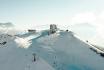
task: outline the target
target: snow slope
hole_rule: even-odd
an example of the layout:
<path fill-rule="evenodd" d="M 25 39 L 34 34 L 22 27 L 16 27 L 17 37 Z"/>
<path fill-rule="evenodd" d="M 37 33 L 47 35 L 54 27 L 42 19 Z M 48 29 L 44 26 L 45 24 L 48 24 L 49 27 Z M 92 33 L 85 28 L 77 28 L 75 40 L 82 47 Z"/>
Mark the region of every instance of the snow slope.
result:
<path fill-rule="evenodd" d="M 34 52 L 44 59 L 46 61 L 54 68 L 57 70 L 104 70 L 104 58 L 102 57 L 98 54 L 97 54 L 90 49 L 90 45 L 86 43 L 74 36 L 72 32 L 61 31 L 61 32 L 50 35 L 47 35 L 49 34 L 45 31 L 44 30 L 38 38 L 34 38 L 32 41 L 32 45 L 29 47 L 29 51 L 30 50 Z"/>
<path fill-rule="evenodd" d="M 1 42 L 0 47 L 0 70 L 44 70 L 42 69 L 49 70 L 54 70 L 49 64 L 42 59 L 36 55 L 36 61 L 33 61 L 34 57 L 33 56 L 34 52 L 30 51 L 27 50 L 29 49 L 26 49 L 18 47 L 18 43 L 17 43 L 13 40 L 17 37 L 6 34 L 1 34 L 0 37 L 0 44 Z M 2 43 L 6 41 L 6 44 L 2 44 Z"/>
<path fill-rule="evenodd" d="M 49 36 L 48 31 L 49 30 L 44 30 L 33 34 L 28 33 L 23 35 L 16 36 L 12 36 L 7 34 L 0 35 L 0 69 L 3 70 L 103 70 L 104 68 L 104 58 L 90 49 L 91 47 L 92 46 L 84 42 L 78 38 L 72 33 L 74 32 L 68 31 L 61 31 L 63 30 L 56 32 L 58 33 L 50 34 Z M 33 54 L 36 54 L 36 60 L 34 63 L 34 59 Z M 6 43 L 3 42 L 7 41 L 6 42 Z"/>

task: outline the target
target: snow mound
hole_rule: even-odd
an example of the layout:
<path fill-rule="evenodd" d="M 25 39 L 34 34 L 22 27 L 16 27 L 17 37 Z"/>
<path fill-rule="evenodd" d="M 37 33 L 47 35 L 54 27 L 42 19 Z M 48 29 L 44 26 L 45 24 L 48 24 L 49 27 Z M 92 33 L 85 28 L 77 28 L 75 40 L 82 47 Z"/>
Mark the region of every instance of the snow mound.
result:
<path fill-rule="evenodd" d="M 30 41 L 27 39 L 17 37 L 15 40 L 15 41 L 19 47 L 23 48 L 27 48 L 31 45 L 31 41 Z"/>

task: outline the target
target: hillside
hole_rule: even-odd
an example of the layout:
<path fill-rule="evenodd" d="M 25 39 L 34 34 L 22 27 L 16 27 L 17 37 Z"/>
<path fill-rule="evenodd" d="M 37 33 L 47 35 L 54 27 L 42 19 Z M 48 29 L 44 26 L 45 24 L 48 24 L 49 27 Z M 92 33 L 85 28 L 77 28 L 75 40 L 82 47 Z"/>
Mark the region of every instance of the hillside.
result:
<path fill-rule="evenodd" d="M 104 68 L 104 58 L 100 56 L 101 55 L 95 53 L 95 52 L 90 49 L 91 45 L 88 44 L 79 39 L 75 36 L 74 36 L 73 32 L 61 31 L 54 34 L 48 35 L 46 31 L 43 31 L 39 37 L 32 40 L 32 45 L 28 48 L 37 54 L 41 57 L 46 61 L 53 67 L 57 70 L 100 70 L 98 69 L 103 70 Z"/>
<path fill-rule="evenodd" d="M 73 32 L 69 31 L 60 30 L 55 33 L 51 34 L 47 33 L 50 31 L 48 30 L 44 30 L 34 33 L 28 33 L 21 35 L 16 35 L 14 36 L 6 34 L 1 34 L 0 37 L 0 68 L 3 70 L 44 70 L 42 69 L 47 70 L 103 70 L 104 68 L 104 58 L 102 57 L 98 54 L 93 51 L 92 52 L 91 45 L 85 42 L 84 42 L 78 38 L 78 37 L 73 34 Z"/>
<path fill-rule="evenodd" d="M 49 64 L 42 59 L 36 55 L 36 61 L 34 61 L 34 55 L 33 57 L 34 52 L 30 51 L 27 50 L 29 49 L 20 48 L 14 40 L 17 38 L 14 36 L 13 36 L 6 34 L 1 34 L 0 37 L 0 69 L 3 70 L 44 70 L 42 69 L 49 70 L 54 70 Z M 3 42 L 6 42 L 4 45 Z"/>

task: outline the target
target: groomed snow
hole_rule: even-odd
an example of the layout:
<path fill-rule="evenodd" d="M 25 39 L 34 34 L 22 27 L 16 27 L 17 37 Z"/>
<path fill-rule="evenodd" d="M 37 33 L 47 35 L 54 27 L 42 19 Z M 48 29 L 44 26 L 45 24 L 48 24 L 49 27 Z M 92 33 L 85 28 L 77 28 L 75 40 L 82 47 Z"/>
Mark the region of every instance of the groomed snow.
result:
<path fill-rule="evenodd" d="M 29 48 L 29 50 L 33 51 L 41 57 L 46 61 L 54 68 L 57 70 L 103 70 L 104 68 L 104 58 L 100 56 L 101 55 L 95 53 L 95 52 L 90 49 L 91 46 L 90 45 L 86 43 L 74 36 L 73 32 L 61 31 L 59 32 L 54 34 L 48 35 L 48 33 L 44 32 L 43 32 L 41 36 L 32 40 L 32 44 Z"/>
<path fill-rule="evenodd" d="M 42 69 L 47 70 L 54 70 L 49 64 L 42 59 L 43 58 L 38 57 L 38 55 L 36 55 L 36 61 L 32 60 L 35 58 L 33 56 L 34 52 L 28 50 L 28 49 L 21 48 L 18 46 L 26 46 L 27 44 L 26 43 L 28 42 L 24 42 L 24 40 L 28 41 L 25 39 L 20 38 L 22 39 L 19 38 L 18 40 L 18 37 L 12 36 L 8 36 L 7 34 L 3 34 L 1 35 L 0 36 L 0 43 L 4 42 L 5 40 L 7 43 L 3 45 L 4 44 L 0 44 L 0 70 L 44 70 Z M 19 45 L 21 44 L 26 44 L 24 45 Z M 14 41 L 17 40 L 19 41 Z"/>
<path fill-rule="evenodd" d="M 26 34 L 13 36 L 5 34 L 4 35 L 0 35 L 0 69 L 3 70 L 103 70 L 104 68 L 104 58 L 100 56 L 101 55 L 96 53 L 90 49 L 91 46 L 85 42 L 84 42 L 76 37 L 77 36 L 74 36 L 73 32 L 69 31 L 62 31 L 62 30 L 50 35 L 48 34 L 48 30 L 44 30 L 33 34 L 28 33 Z M 36 54 L 36 61 L 34 61 L 34 57 L 33 54 Z M 7 42 L 4 44 L 5 40 Z"/>

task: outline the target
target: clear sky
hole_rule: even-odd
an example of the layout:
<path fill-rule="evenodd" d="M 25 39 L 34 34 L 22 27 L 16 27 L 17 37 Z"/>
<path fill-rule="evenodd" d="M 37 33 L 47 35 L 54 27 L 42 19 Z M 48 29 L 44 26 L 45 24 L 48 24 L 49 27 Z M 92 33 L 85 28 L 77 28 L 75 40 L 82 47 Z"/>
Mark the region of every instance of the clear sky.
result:
<path fill-rule="evenodd" d="M 20 25 L 26 27 L 36 25 L 42 25 L 54 23 L 56 24 L 69 25 L 75 23 L 80 23 L 80 21 L 88 22 L 93 20 L 94 19 L 94 15 L 92 13 L 96 14 L 97 13 L 102 12 L 104 9 L 104 3 L 103 5 L 104 1 L 102 0 L 0 0 L 0 22 L 12 22 L 13 24 Z M 83 14 L 84 15 L 86 19 L 83 19 L 82 18 L 83 16 Z M 91 16 L 87 16 L 87 18 L 86 18 L 86 14 Z M 78 19 L 80 17 L 82 19 Z M 93 19 L 88 19 L 91 18 Z M 77 22 L 72 22 L 75 21 Z M 81 15 L 82 15 L 81 17 L 80 16 Z M 79 16 L 78 15 L 79 13 Z"/>
<path fill-rule="evenodd" d="M 7 22 L 11 22 L 19 27 L 23 28 L 27 28 L 40 25 L 53 24 L 66 25 L 68 26 L 81 23 L 81 24 L 84 23 L 88 23 L 95 26 L 96 28 L 97 26 L 97 33 L 99 37 L 99 35 L 102 36 L 104 39 L 104 26 L 103 28 L 104 24 L 104 0 L 0 0 L 0 22 L 3 23 Z M 98 38 L 97 36 L 96 39 Z"/>

